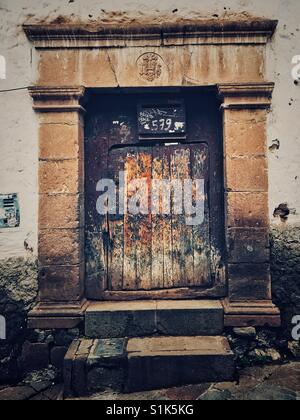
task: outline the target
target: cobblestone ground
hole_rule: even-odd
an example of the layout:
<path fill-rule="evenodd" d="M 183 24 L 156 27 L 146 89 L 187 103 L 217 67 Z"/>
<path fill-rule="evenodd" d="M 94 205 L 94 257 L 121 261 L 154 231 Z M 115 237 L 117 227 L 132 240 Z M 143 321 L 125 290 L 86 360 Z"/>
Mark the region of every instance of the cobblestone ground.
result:
<path fill-rule="evenodd" d="M 283 365 L 258 367 L 248 368 L 241 371 L 239 381 L 231 383 L 211 384 L 203 384 L 163 390 L 138 393 L 125 395 L 112 392 L 106 392 L 93 395 L 85 400 L 176 400 L 182 401 L 187 400 L 300 400 L 300 362 L 296 362 Z M 29 380 L 20 384 L 16 387 L 0 387 L 0 400 L 55 400 L 62 399 L 62 385 L 53 383 L 48 379 L 38 379 L 33 377 Z"/>
<path fill-rule="evenodd" d="M 271 366 L 247 368 L 241 371 L 239 382 L 232 383 L 210 384 L 204 384 L 164 390 L 139 393 L 127 395 L 107 392 L 93 396 L 87 399 L 96 400 L 193 400 L 300 400 L 300 362 L 277 366 Z"/>
<path fill-rule="evenodd" d="M 20 383 L 16 386 L 0 386 L 0 400 L 20 401 L 25 400 L 57 400 L 63 398 L 63 384 L 59 384 L 56 380 L 57 376 L 57 372 L 53 369 L 46 369 L 41 371 L 33 372 L 26 377 L 24 381 Z"/>

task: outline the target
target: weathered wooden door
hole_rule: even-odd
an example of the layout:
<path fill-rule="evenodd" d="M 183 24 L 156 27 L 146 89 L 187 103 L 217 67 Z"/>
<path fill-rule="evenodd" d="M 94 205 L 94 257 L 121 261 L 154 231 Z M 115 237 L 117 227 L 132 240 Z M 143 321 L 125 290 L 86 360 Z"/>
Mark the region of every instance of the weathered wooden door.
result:
<path fill-rule="evenodd" d="M 218 102 L 213 92 L 192 89 L 185 89 L 180 92 L 126 92 L 94 94 L 87 106 L 87 117 L 85 123 L 85 259 L 86 295 L 89 300 L 173 299 L 221 298 L 227 295 L 225 266 L 224 203 L 222 132 L 222 121 Z M 173 181 L 198 180 L 200 188 L 200 220 L 194 224 L 187 223 L 188 209 L 184 208 L 182 212 L 176 211 L 178 196 L 171 192 L 170 211 L 164 211 L 164 204 L 160 202 L 160 212 L 152 211 L 153 194 L 150 185 L 153 181 Z M 127 203 L 136 195 L 131 182 L 141 179 L 146 180 L 146 192 L 141 199 L 141 205 L 151 207 L 150 211 L 109 214 L 98 212 L 97 203 L 102 192 L 96 187 L 102 179 L 116 182 L 118 190 L 116 195 L 127 196 Z M 120 173 L 128 173 L 123 188 Z M 171 116 L 164 120 L 161 115 L 167 114 L 172 107 Z M 149 124 L 149 114 L 158 116 Z"/>
<path fill-rule="evenodd" d="M 177 291 L 180 298 L 180 289 L 186 288 L 207 287 L 211 285 L 210 265 L 211 267 L 209 224 L 208 187 L 209 165 L 208 147 L 204 144 L 173 144 L 151 147 L 137 146 L 112 149 L 109 156 L 109 173 L 119 187 L 118 196 L 124 201 L 127 214 L 109 215 L 108 228 L 109 232 L 108 267 L 108 289 L 113 292 L 135 292 L 157 291 L 164 295 Z M 124 187 L 120 187 L 120 176 L 123 172 L 124 176 Z M 131 208 L 132 204 L 136 204 L 135 211 Z"/>

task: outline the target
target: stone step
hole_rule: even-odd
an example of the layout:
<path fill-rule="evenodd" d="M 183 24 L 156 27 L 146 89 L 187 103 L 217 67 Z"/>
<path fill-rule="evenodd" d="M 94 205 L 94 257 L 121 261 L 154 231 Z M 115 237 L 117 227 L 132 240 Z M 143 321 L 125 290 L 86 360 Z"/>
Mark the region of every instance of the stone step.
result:
<path fill-rule="evenodd" d="M 80 397 L 92 393 L 109 389 L 121 392 L 135 392 L 211 382 L 220 382 L 233 380 L 235 368 L 234 363 L 234 356 L 225 337 L 219 336 L 215 337 L 154 337 L 150 338 L 79 340 L 73 342 L 66 356 L 64 369 L 65 395 Z"/>
<path fill-rule="evenodd" d="M 155 335 L 176 336 L 213 336 L 222 334 L 224 327 L 224 314 L 223 307 L 220 301 L 197 300 L 183 301 L 153 301 L 97 302 L 91 303 L 88 307 L 85 316 L 85 336 L 91 338 L 112 338 L 135 337 L 143 337 Z"/>

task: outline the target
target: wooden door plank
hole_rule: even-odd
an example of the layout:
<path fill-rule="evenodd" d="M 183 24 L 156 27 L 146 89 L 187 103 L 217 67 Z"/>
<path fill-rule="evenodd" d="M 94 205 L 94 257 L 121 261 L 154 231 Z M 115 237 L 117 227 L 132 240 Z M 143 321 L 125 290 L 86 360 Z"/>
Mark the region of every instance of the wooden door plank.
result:
<path fill-rule="evenodd" d="M 192 157 L 193 179 L 205 179 L 205 190 L 202 198 L 205 200 L 205 218 L 203 223 L 199 225 L 195 225 L 193 228 L 194 244 L 194 285 L 203 287 L 209 285 L 211 276 L 210 269 L 210 242 L 209 219 L 208 190 L 207 180 L 208 178 L 209 163 L 208 148 L 203 145 L 196 145 L 193 149 Z"/>
<path fill-rule="evenodd" d="M 183 210 L 183 180 L 189 177 L 188 171 L 190 159 L 190 152 L 188 147 L 177 146 L 172 149 L 170 166 L 171 170 L 171 181 L 178 181 L 181 185 L 181 193 L 178 189 L 178 201 L 181 197 L 181 203 L 176 203 L 177 199 L 173 189 L 172 196 L 172 230 L 173 252 L 173 287 L 181 287 L 185 282 L 186 269 L 185 252 L 185 238 L 186 230 L 184 214 L 182 214 Z M 180 212 L 180 207 L 176 210 L 177 205 L 181 206 L 181 214 L 177 214 Z"/>
<path fill-rule="evenodd" d="M 137 239 L 136 250 L 137 281 L 138 290 L 150 290 L 153 288 L 152 279 L 152 225 L 151 202 L 151 196 L 152 164 L 152 148 L 139 148 L 139 151 L 137 155 L 137 174 L 136 172 L 137 179 L 143 180 L 143 184 L 147 188 L 147 202 L 143 203 L 147 209 L 148 214 L 139 214 L 136 219 L 137 230 L 136 241 Z M 146 192 L 144 190 L 143 197 Z"/>
<path fill-rule="evenodd" d="M 152 289 L 162 289 L 164 286 L 164 247 L 165 225 L 164 215 L 162 213 L 162 202 L 161 189 L 156 183 L 156 187 L 153 186 L 152 192 L 154 193 L 154 197 L 152 194 L 152 211 L 155 210 L 152 214 Z M 153 182 L 157 181 L 159 182 L 164 181 L 164 167 L 165 163 L 163 154 L 161 153 L 162 147 L 154 147 L 152 154 L 153 158 L 152 167 L 152 176 Z M 153 192 L 155 188 L 156 193 Z"/>
<path fill-rule="evenodd" d="M 108 286 L 109 290 L 122 290 L 123 288 L 124 253 L 124 215 L 109 215 L 109 261 Z M 110 153 L 109 168 L 109 175 L 110 179 L 113 179 L 117 188 L 117 198 L 119 195 L 119 172 L 124 170 L 124 159 L 119 150 L 115 150 Z"/>
<path fill-rule="evenodd" d="M 124 265 L 123 290 L 138 290 L 137 277 L 137 258 L 136 254 L 137 242 L 137 221 L 136 216 L 127 212 L 124 217 Z M 128 184 L 136 178 L 137 167 L 136 150 L 132 148 L 130 151 L 126 149 L 125 162 L 124 168 L 127 175 L 127 181 L 125 189 L 125 194 L 128 198 L 127 203 L 134 194 L 134 192 L 128 190 Z"/>

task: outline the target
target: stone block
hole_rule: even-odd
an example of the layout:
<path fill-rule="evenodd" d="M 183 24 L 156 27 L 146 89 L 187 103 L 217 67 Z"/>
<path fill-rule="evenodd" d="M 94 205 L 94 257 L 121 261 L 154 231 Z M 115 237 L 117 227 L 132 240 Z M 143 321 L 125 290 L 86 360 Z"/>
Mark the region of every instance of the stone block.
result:
<path fill-rule="evenodd" d="M 79 264 L 84 261 L 84 229 L 46 229 L 39 232 L 39 262 L 41 266 L 58 265 L 74 265 Z"/>
<path fill-rule="evenodd" d="M 42 229 L 75 229 L 84 227 L 84 202 L 82 194 L 63 194 L 53 195 L 41 194 L 39 198 L 39 228 Z"/>
<path fill-rule="evenodd" d="M 30 398 L 36 394 L 36 391 L 32 388 L 28 386 L 18 386 L 16 387 L 11 387 L 5 388 L 2 390 L 0 390 L 0 401 L 22 401 L 30 399 Z"/>
<path fill-rule="evenodd" d="M 229 284 L 229 297 L 231 301 L 257 301 L 262 300 L 267 301 L 272 299 L 271 292 L 271 282 L 270 269 L 268 264 L 230 264 L 228 268 Z"/>
<path fill-rule="evenodd" d="M 262 263 L 269 262 L 270 258 L 270 251 L 269 234 L 267 229 L 253 229 L 233 228 L 227 230 L 227 237 L 228 259 L 230 263 Z"/>
<path fill-rule="evenodd" d="M 157 338 L 139 339 L 135 339 L 129 340 L 127 348 L 128 356 L 128 370 L 127 391 L 132 392 L 172 387 L 205 382 L 219 382 L 232 380 L 234 372 L 234 357 L 232 352 L 226 339 L 222 337 L 155 337 Z"/>
<path fill-rule="evenodd" d="M 79 72 L 80 54 L 79 50 L 68 50 L 64 49 L 60 51 L 56 50 L 51 51 L 39 51 L 39 61 L 38 65 L 39 73 L 38 85 L 55 86 L 59 86 L 80 85 L 80 70 Z"/>
<path fill-rule="evenodd" d="M 62 369 L 65 356 L 68 350 L 68 348 L 66 347 L 55 347 L 51 350 L 50 357 L 50 363 L 58 369 Z"/>
<path fill-rule="evenodd" d="M 259 192 L 260 193 L 253 192 L 249 193 L 243 192 L 228 192 L 226 195 L 227 227 L 248 227 L 259 228 L 268 227 L 269 223 L 269 215 L 268 194 Z"/>
<path fill-rule="evenodd" d="M 224 328 L 224 320 L 223 307 L 219 302 L 207 301 L 182 301 L 178 302 L 166 301 L 160 301 L 157 305 L 157 332 L 164 335 L 177 336 L 218 335 L 222 333 Z"/>
<path fill-rule="evenodd" d="M 22 367 L 25 372 L 30 372 L 30 371 L 42 369 L 48 367 L 49 363 L 49 348 L 47 344 L 41 343 L 33 343 L 25 342 L 23 346 L 21 358 L 22 363 Z"/>
<path fill-rule="evenodd" d="M 217 335 L 223 333 L 223 307 L 219 302 L 213 301 L 188 300 L 186 301 L 146 301 L 124 302 L 104 302 L 91 304 L 87 310 L 85 318 L 86 328 L 85 332 L 88 337 L 97 338 L 137 337 L 151 335 L 157 333 L 165 335 L 171 335 L 178 336 L 183 335 L 187 336 L 204 335 Z"/>
<path fill-rule="evenodd" d="M 97 304 L 91 305 L 86 311 L 85 324 L 85 333 L 87 337 L 94 338 L 112 338 L 135 337 L 154 334 L 156 331 L 156 321 L 155 317 L 156 303 L 154 302 L 128 302 L 119 302 L 112 303 L 105 302 Z"/>
<path fill-rule="evenodd" d="M 50 266 L 40 267 L 39 284 L 40 284 L 39 291 L 39 296 L 42 301 L 58 302 L 79 301 L 83 295 L 84 264 L 79 265 L 69 266 Z"/>
<path fill-rule="evenodd" d="M 83 136 L 81 127 L 76 125 L 60 124 L 41 124 L 39 130 L 39 135 L 40 151 L 39 158 L 42 160 L 52 160 L 75 159 L 84 159 L 83 152 Z"/>
<path fill-rule="evenodd" d="M 225 152 L 227 156 L 234 157 L 246 156 L 250 157 L 257 156 L 266 156 L 267 150 L 267 146 L 266 141 L 267 137 L 266 130 L 266 119 L 267 115 L 265 110 L 246 110 L 233 111 L 227 110 L 224 117 L 224 130 Z"/>
<path fill-rule="evenodd" d="M 226 175 L 225 182 L 226 190 L 234 192 L 268 192 L 268 172 L 267 161 L 265 157 L 256 157 L 250 158 L 246 157 L 232 158 L 226 155 L 225 160 Z"/>
<path fill-rule="evenodd" d="M 83 161 L 79 161 L 75 158 L 74 160 L 58 161 L 40 161 L 39 168 L 39 172 L 40 194 L 74 194 L 84 192 L 84 166 Z"/>

